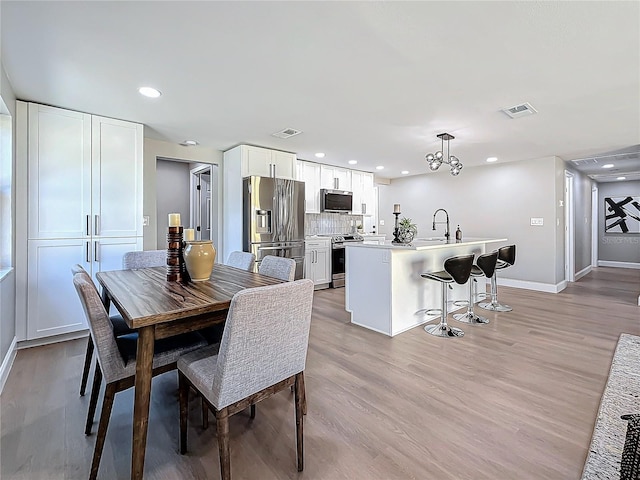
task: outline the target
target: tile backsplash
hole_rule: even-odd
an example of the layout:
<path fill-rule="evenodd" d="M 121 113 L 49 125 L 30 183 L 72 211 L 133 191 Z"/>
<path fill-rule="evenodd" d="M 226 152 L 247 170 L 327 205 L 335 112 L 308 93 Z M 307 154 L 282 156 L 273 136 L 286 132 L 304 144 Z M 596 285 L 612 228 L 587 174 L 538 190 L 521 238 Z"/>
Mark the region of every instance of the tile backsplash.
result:
<path fill-rule="evenodd" d="M 322 213 L 318 214 L 305 214 L 305 236 L 314 235 L 348 233 L 353 232 L 357 225 L 363 225 L 363 216 L 359 215 L 351 215 L 335 213 Z"/>

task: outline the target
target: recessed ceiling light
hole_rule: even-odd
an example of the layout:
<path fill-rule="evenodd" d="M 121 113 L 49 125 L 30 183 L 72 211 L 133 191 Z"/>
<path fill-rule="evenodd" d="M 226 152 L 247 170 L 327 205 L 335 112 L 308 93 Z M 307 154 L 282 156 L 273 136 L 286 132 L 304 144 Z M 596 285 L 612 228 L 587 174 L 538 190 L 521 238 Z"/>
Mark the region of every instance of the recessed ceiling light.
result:
<path fill-rule="evenodd" d="M 617 177 L 617 180 L 624 180 L 627 178 L 624 176 L 621 176 Z"/>
<path fill-rule="evenodd" d="M 378 170 L 382 170 L 386 167 L 382 166 L 376 166 L 376 169 Z"/>
<path fill-rule="evenodd" d="M 606 164 L 601 167 L 604 169 L 609 169 L 614 167 L 614 165 L 612 164 Z"/>
<path fill-rule="evenodd" d="M 349 159 L 348 164 L 355 165 L 359 162 L 356 160 L 350 160 Z"/>
<path fill-rule="evenodd" d="M 325 157 L 325 153 L 319 152 L 315 154 L 315 157 L 319 158 L 323 158 Z"/>
<path fill-rule="evenodd" d="M 492 163 L 497 161 L 498 160 L 497 157 L 489 157 L 485 160 L 489 163 Z"/>
<path fill-rule="evenodd" d="M 138 90 L 141 95 L 151 98 L 157 98 L 161 96 L 162 94 L 160 91 L 152 87 L 140 87 Z"/>
<path fill-rule="evenodd" d="M 186 140 L 179 144 L 181 145 L 189 147 L 192 146 L 196 146 L 200 143 L 194 140 Z"/>
<path fill-rule="evenodd" d="M 402 175 L 406 175 L 409 174 L 409 171 L 404 170 L 402 171 L 401 172 Z"/>

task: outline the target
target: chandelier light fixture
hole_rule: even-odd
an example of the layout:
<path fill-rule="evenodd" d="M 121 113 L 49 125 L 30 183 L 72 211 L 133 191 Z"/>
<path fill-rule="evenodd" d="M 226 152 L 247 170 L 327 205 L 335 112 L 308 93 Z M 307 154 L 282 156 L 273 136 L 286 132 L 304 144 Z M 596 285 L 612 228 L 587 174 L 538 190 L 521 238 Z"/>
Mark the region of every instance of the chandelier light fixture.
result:
<path fill-rule="evenodd" d="M 429 165 L 429 169 L 436 172 L 443 163 L 449 165 L 451 175 L 456 176 L 459 174 L 463 167 L 463 165 L 458 158 L 450 154 L 450 149 L 449 144 L 450 140 L 456 138 L 448 133 L 443 133 L 436 136 L 441 139 L 442 145 L 441 150 L 436 152 L 433 154 L 427 154 L 425 158 Z M 447 141 L 446 158 L 444 154 L 444 142 Z"/>

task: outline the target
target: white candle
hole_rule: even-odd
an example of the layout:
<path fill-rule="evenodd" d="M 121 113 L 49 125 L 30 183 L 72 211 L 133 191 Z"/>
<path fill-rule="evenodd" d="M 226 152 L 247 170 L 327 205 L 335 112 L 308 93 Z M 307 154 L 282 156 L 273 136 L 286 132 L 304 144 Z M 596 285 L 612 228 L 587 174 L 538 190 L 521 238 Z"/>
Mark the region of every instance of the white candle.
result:
<path fill-rule="evenodd" d="M 394 208 L 393 213 L 401 213 L 400 206 L 400 204 L 394 204 Z"/>
<path fill-rule="evenodd" d="M 181 221 L 180 214 L 178 213 L 170 213 L 168 216 L 168 226 L 170 227 L 174 227 L 181 226 Z"/>
<path fill-rule="evenodd" d="M 194 241 L 195 239 L 195 230 L 190 228 L 188 229 L 184 229 L 184 240 L 187 241 Z"/>

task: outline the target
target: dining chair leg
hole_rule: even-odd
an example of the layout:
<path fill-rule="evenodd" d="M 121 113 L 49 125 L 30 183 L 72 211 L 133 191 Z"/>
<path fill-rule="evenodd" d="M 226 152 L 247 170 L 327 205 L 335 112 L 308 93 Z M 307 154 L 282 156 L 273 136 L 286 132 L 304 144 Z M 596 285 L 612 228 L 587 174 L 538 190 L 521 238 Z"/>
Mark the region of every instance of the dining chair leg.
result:
<path fill-rule="evenodd" d="M 97 476 L 109 422 L 114 399 L 117 389 L 116 382 L 106 385 L 106 388 L 100 417 L 98 431 L 94 451 L 90 475 L 90 480 L 95 480 Z"/>
<path fill-rule="evenodd" d="M 304 457 L 303 434 L 303 408 L 302 404 L 305 396 L 304 387 L 304 381 L 302 372 L 297 374 L 295 380 L 295 403 L 296 425 L 297 462 L 297 467 L 298 471 L 303 471 L 304 467 Z"/>
<path fill-rule="evenodd" d="M 83 372 L 81 382 L 80 392 L 80 396 L 85 396 L 86 386 L 90 369 L 94 346 L 91 335 L 89 335 L 85 357 Z"/>
<path fill-rule="evenodd" d="M 230 465 L 229 431 L 229 425 L 228 408 L 224 407 L 221 411 L 216 411 L 216 426 L 220 460 L 221 480 L 231 480 Z"/>
<path fill-rule="evenodd" d="M 85 430 L 85 435 L 90 435 L 91 433 L 93 423 L 98 399 L 99 392 L 102 380 L 102 373 L 97 359 L 95 364 L 94 379 L 91 394 L 86 423 Z"/>
<path fill-rule="evenodd" d="M 307 415 L 307 407 L 306 394 L 306 390 L 304 376 L 304 372 L 300 372 L 300 381 L 302 385 L 302 409 L 303 415 Z"/>
<path fill-rule="evenodd" d="M 180 443 L 179 448 L 181 454 L 185 454 L 187 450 L 187 432 L 188 410 L 188 403 L 189 387 L 188 382 L 183 374 L 179 371 L 179 399 L 180 421 Z M 204 406 L 204 399 L 203 404 Z"/>
<path fill-rule="evenodd" d="M 208 429 L 209 423 L 209 416 L 208 414 L 209 410 L 204 399 L 204 397 L 201 397 L 202 419 L 202 426 L 204 430 Z"/>

